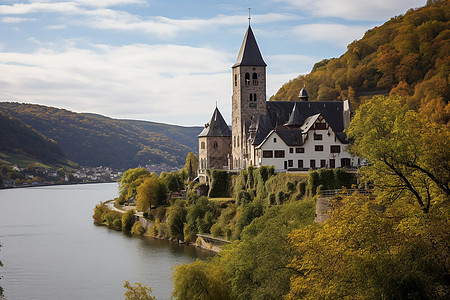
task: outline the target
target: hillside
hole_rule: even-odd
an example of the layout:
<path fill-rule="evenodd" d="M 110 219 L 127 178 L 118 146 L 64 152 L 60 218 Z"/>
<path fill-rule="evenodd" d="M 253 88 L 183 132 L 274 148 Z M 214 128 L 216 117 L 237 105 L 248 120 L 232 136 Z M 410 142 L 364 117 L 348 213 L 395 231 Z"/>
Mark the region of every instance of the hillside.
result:
<path fill-rule="evenodd" d="M 44 136 L 18 119 L 4 112 L 0 111 L 0 164 L 16 164 L 23 168 L 32 163 L 37 163 L 40 165 L 51 167 L 74 167 L 74 164 L 66 158 L 60 146 L 54 141 Z"/>
<path fill-rule="evenodd" d="M 44 135 L 58 142 L 60 146 L 69 159 L 85 166 L 109 166 L 115 168 L 131 168 L 140 165 L 165 163 L 170 166 L 178 166 L 184 164 L 187 153 L 194 150 L 193 149 L 160 133 L 152 132 L 145 130 L 146 122 L 136 121 L 143 127 L 134 126 L 131 121 L 118 120 L 99 115 L 74 113 L 67 110 L 38 105 L 1 102 L 0 109 L 10 114 Z M 183 136 L 185 142 L 189 140 L 190 131 L 184 134 L 183 127 L 160 124 L 161 127 L 167 126 L 166 131 L 174 131 L 173 136 Z M 189 145 L 197 144 L 196 134 L 190 138 Z"/>
<path fill-rule="evenodd" d="M 411 9 L 404 15 L 392 18 L 383 25 L 367 31 L 362 39 L 355 41 L 347 46 L 347 51 L 340 58 L 325 59 L 315 64 L 310 74 L 298 77 L 283 85 L 270 100 L 296 100 L 301 87 L 305 84 L 312 100 L 341 100 L 348 97 L 351 101 L 354 108 L 369 95 L 396 93 L 410 97 L 417 107 L 423 98 L 440 98 L 445 100 L 450 98 L 450 90 L 447 82 L 450 70 L 450 1 L 437 2 L 415 10 Z"/>

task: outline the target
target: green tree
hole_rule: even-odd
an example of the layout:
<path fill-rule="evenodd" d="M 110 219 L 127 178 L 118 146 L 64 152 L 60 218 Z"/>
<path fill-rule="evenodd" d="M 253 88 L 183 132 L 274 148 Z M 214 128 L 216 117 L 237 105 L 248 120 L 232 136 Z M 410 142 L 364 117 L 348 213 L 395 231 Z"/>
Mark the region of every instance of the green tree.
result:
<path fill-rule="evenodd" d="M 358 109 L 350 125 L 348 135 L 353 141 L 350 149 L 353 154 L 369 160 L 369 167 L 364 168 L 360 171 L 366 179 L 374 183 L 380 193 L 384 194 L 386 200 L 391 201 L 404 193 L 412 195 L 425 213 L 429 212 L 431 204 L 442 201 L 447 201 L 450 191 L 449 187 L 450 169 L 450 129 L 448 124 L 441 124 L 430 121 L 427 116 L 418 113 L 410 109 L 406 104 L 404 98 L 394 96 L 390 97 L 380 97 L 373 97 Z"/>
<path fill-rule="evenodd" d="M 123 175 L 119 184 L 119 190 L 120 198 L 125 200 L 132 197 L 136 197 L 137 191 L 138 186 L 145 180 L 143 179 L 151 174 L 144 168 L 136 168 L 134 169 L 130 169 L 126 171 Z"/>
<path fill-rule="evenodd" d="M 291 242 L 290 248 L 295 254 L 289 265 L 295 272 L 291 279 L 291 287 L 288 299 L 447 299 L 450 295 L 450 285 L 448 281 L 450 262 L 448 258 L 448 250 L 450 246 L 450 229 L 448 203 L 438 204 L 430 214 L 420 213 L 419 207 L 413 204 L 409 196 L 402 197 L 393 204 L 383 206 L 384 200 L 356 194 L 334 203 L 330 218 L 322 225 L 309 226 L 304 229 L 295 230 L 290 234 Z"/>
<path fill-rule="evenodd" d="M 214 258 L 214 263 L 216 263 L 227 272 L 232 291 L 232 299 L 280 299 L 289 292 L 290 277 L 296 272 L 286 267 L 293 257 L 289 245 L 288 234 L 294 229 L 300 228 L 312 223 L 314 216 L 314 201 L 295 202 L 269 208 L 264 215 L 253 220 L 242 232 L 241 239 L 226 247 Z"/>
<path fill-rule="evenodd" d="M 184 231 L 184 224 L 186 221 L 186 210 L 184 206 L 180 204 L 179 205 L 175 205 L 171 207 L 170 206 L 170 211 L 168 217 L 168 221 L 169 233 L 170 237 L 175 238 L 178 240 L 182 240 L 185 238 L 183 237 Z"/>
<path fill-rule="evenodd" d="M 133 210 L 127 210 L 126 212 L 122 214 L 122 230 L 126 231 L 130 231 L 134 223 L 134 215 L 135 211 Z"/>
<path fill-rule="evenodd" d="M 153 290 L 145 285 L 144 286 L 140 283 L 135 283 L 134 287 L 127 281 L 126 280 L 123 287 L 127 289 L 127 290 L 124 294 L 126 300 L 156 300 L 156 297 L 151 295 L 152 291 Z"/>
<path fill-rule="evenodd" d="M 157 193 L 159 183 L 158 178 L 155 174 L 151 176 L 146 178 L 145 178 L 143 182 L 137 187 L 136 192 L 136 210 L 145 212 L 150 209 L 153 201 L 153 205 L 156 203 Z"/>
<path fill-rule="evenodd" d="M 186 157 L 186 161 L 183 169 L 184 169 L 187 175 L 191 177 L 190 179 L 192 180 L 193 179 L 197 176 L 197 172 L 199 165 L 199 161 L 198 156 L 196 156 L 193 152 L 189 152 Z M 191 171 L 191 174 L 189 174 L 189 171 Z"/>
<path fill-rule="evenodd" d="M 198 261 L 188 264 L 184 264 L 176 266 L 172 275 L 172 278 L 174 282 L 174 289 L 172 293 L 172 296 L 180 300 L 189 300 L 193 299 L 204 300 L 220 300 L 233 299 L 230 295 L 230 288 L 226 274 L 223 269 L 218 266 L 203 261 L 197 260 Z"/>

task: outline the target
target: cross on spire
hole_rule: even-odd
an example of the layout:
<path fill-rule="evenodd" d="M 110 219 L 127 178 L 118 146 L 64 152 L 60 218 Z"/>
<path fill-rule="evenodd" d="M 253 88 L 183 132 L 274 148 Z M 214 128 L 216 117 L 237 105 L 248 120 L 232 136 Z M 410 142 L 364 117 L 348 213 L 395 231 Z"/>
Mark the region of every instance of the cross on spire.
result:
<path fill-rule="evenodd" d="M 249 22 L 249 26 L 250 26 L 250 22 L 251 18 L 250 13 L 251 8 L 248 8 L 249 12 L 249 17 L 248 18 Z"/>

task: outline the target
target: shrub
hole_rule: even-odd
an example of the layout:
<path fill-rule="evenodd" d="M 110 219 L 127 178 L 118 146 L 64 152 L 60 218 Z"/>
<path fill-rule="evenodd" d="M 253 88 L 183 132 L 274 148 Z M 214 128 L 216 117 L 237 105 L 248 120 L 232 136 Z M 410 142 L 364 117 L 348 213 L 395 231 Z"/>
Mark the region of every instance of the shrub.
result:
<path fill-rule="evenodd" d="M 115 219 L 113 222 L 113 227 L 114 229 L 119 231 L 122 230 L 122 223 L 121 219 Z"/>
<path fill-rule="evenodd" d="M 101 203 L 97 205 L 96 205 L 94 209 L 94 213 L 92 217 L 93 217 L 95 223 L 99 223 L 100 224 L 104 222 L 104 214 L 106 214 L 109 210 L 107 206 L 105 204 Z"/>
<path fill-rule="evenodd" d="M 187 242 L 192 242 L 196 235 L 195 234 L 195 233 L 188 224 L 185 224 L 184 228 L 183 229 L 184 241 Z"/>
<path fill-rule="evenodd" d="M 276 196 L 276 202 L 278 205 L 283 204 L 286 198 L 286 194 L 282 191 L 279 191 Z"/>
<path fill-rule="evenodd" d="M 317 187 L 319 184 L 319 174 L 315 171 L 313 171 L 309 173 L 309 176 L 306 191 L 307 189 L 308 196 L 314 196 L 316 192 L 317 188 Z"/>
<path fill-rule="evenodd" d="M 135 222 L 132 227 L 131 229 L 131 233 L 139 235 L 141 235 L 145 233 L 145 230 L 141 223 L 142 222 Z"/>
<path fill-rule="evenodd" d="M 288 181 L 287 183 L 286 181 L 286 187 L 289 192 L 291 192 L 295 191 L 296 186 L 294 182 L 292 182 Z"/>
<path fill-rule="evenodd" d="M 134 215 L 135 211 L 133 210 L 128 210 L 123 214 L 122 215 L 122 230 L 126 231 L 130 231 L 133 225 L 134 221 Z"/>
<path fill-rule="evenodd" d="M 271 205 L 275 205 L 276 203 L 276 195 L 274 193 L 270 193 L 272 194 L 269 194 L 268 199 L 268 204 Z"/>
<path fill-rule="evenodd" d="M 298 192 L 300 197 L 303 197 L 305 195 L 306 191 L 306 182 L 302 181 L 298 183 L 297 188 Z"/>
<path fill-rule="evenodd" d="M 250 193 L 246 192 L 248 191 L 240 191 L 237 198 L 237 204 L 240 205 L 244 205 L 250 203 L 252 199 Z"/>
<path fill-rule="evenodd" d="M 317 187 L 316 194 L 316 195 L 321 196 L 322 194 L 323 189 L 324 191 L 324 185 L 320 185 Z"/>
<path fill-rule="evenodd" d="M 175 238 L 178 240 L 184 240 L 183 236 L 183 232 L 184 224 L 186 221 L 186 210 L 183 206 L 179 205 L 178 205 L 171 207 L 168 218 L 168 222 L 169 234 L 171 238 Z"/>
<path fill-rule="evenodd" d="M 211 185 L 209 191 L 208 196 L 213 198 L 218 197 L 224 197 L 228 195 L 228 175 L 227 171 L 223 170 L 218 170 L 214 169 L 216 170 L 208 170 L 209 175 L 211 179 Z"/>

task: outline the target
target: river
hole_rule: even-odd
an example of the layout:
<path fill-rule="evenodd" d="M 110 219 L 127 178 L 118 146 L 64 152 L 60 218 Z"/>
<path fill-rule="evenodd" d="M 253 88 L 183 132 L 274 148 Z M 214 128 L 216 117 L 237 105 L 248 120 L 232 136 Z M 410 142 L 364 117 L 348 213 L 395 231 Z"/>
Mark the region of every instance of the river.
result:
<path fill-rule="evenodd" d="M 164 240 L 135 237 L 100 226 L 93 225 L 92 215 L 94 206 L 100 202 L 117 197 L 117 183 L 109 184 L 91 184 L 67 186 L 38 187 L 0 190 L 0 242 L 3 246 L 0 250 L 0 259 L 4 265 L 0 270 L 0 284 L 5 290 L 5 297 L 10 300 L 31 299 L 124 299 L 123 281 L 140 282 L 151 287 L 157 299 L 169 299 L 173 286 L 170 278 L 173 266 L 184 262 L 189 263 L 199 258 L 204 259 L 212 254 L 207 251 Z"/>

